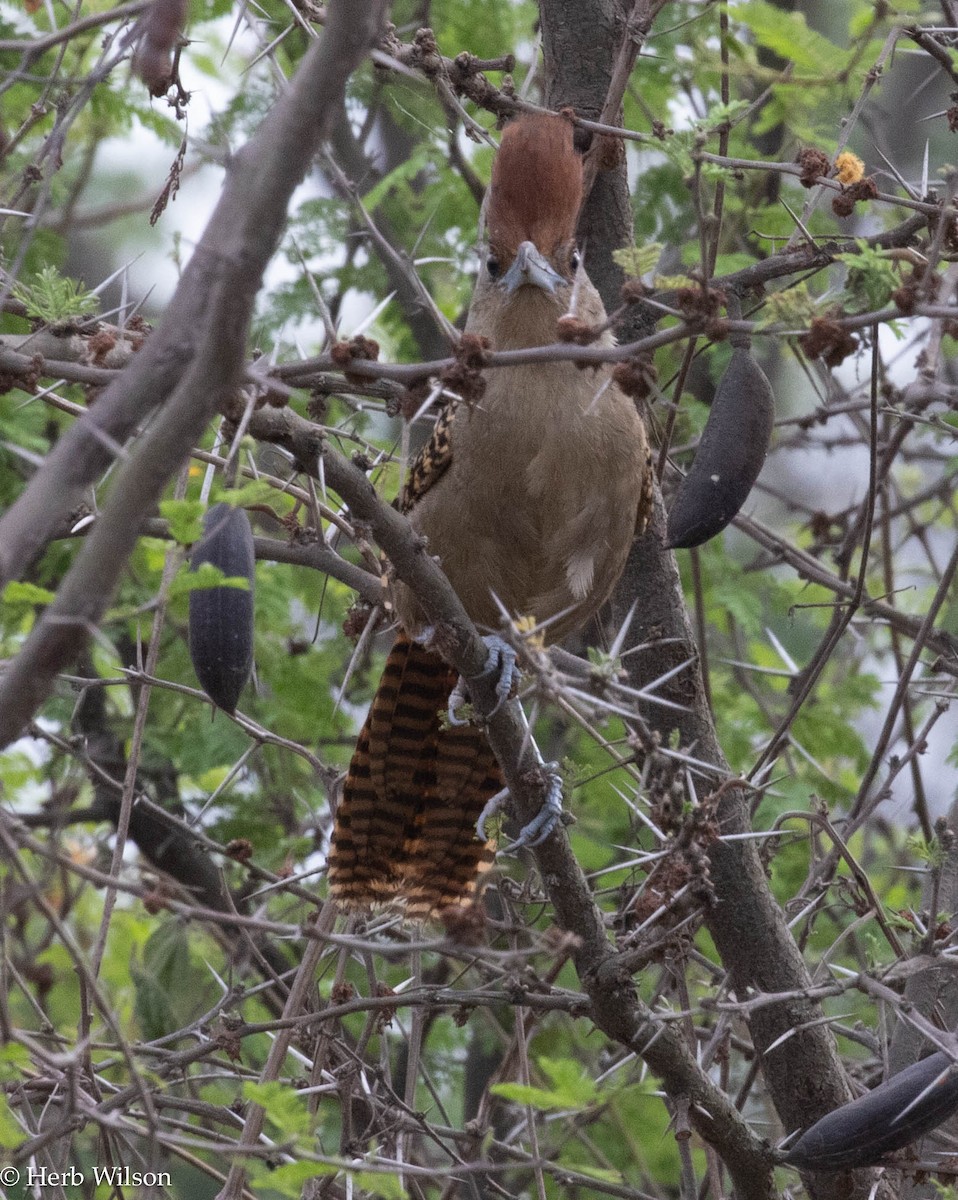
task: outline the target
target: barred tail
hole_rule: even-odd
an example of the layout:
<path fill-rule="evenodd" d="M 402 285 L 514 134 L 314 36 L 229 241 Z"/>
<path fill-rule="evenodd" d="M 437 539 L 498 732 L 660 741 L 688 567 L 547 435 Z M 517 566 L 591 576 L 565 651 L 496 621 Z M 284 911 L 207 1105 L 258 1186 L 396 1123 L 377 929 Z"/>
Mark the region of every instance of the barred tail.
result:
<path fill-rule="evenodd" d="M 358 739 L 336 814 L 329 863 L 330 894 L 347 908 L 402 901 L 408 916 L 427 917 L 446 907 L 465 904 L 475 892 L 479 876 L 491 865 L 494 855 L 493 843 L 483 843 L 476 835 L 475 824 L 488 799 L 503 786 L 500 769 L 482 730 L 473 725 L 440 727 L 440 721 L 457 676 L 439 656 L 400 633 L 391 651 L 369 714 Z"/>

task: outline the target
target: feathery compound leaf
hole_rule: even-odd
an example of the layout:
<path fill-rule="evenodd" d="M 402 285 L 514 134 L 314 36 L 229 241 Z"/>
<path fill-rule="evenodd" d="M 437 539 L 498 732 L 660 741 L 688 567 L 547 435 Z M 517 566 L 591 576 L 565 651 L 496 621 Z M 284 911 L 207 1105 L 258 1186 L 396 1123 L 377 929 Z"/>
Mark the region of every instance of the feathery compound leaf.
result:
<path fill-rule="evenodd" d="M 204 506 L 200 500 L 184 499 L 162 500 L 159 505 L 161 516 L 167 520 L 171 536 L 182 545 L 189 545 L 199 540 L 202 534 Z"/>
<path fill-rule="evenodd" d="M 613 259 L 625 272 L 630 278 L 639 277 L 654 269 L 660 258 L 663 247 L 661 243 L 653 242 L 638 246 L 627 246 L 613 251 Z"/>
<path fill-rule="evenodd" d="M 839 75 L 848 65 L 851 52 L 842 50 L 826 37 L 809 28 L 804 14 L 786 12 L 763 0 L 749 0 L 733 9 L 735 17 L 746 24 L 758 44 L 776 53 L 817 77 Z"/>
<path fill-rule="evenodd" d="M 896 263 L 882 249 L 870 246 L 862 239 L 857 239 L 858 251 L 853 253 L 840 253 L 835 256 L 836 260 L 845 264 L 847 268 L 847 288 L 852 304 L 869 311 L 880 309 L 887 303 L 892 292 L 899 286 L 900 278 Z"/>
<path fill-rule="evenodd" d="M 55 266 L 46 266 L 38 272 L 30 283 L 18 283 L 13 286 L 13 295 L 24 304 L 29 316 L 48 324 L 54 324 L 95 313 L 99 307 L 99 299 L 77 281 L 60 273 Z"/>
<path fill-rule="evenodd" d="M 807 327 L 818 312 L 816 302 L 808 291 L 807 285 L 804 281 L 792 287 L 768 294 L 764 299 L 764 307 L 759 318 L 759 326 L 763 328 L 780 324 L 792 328 Z"/>

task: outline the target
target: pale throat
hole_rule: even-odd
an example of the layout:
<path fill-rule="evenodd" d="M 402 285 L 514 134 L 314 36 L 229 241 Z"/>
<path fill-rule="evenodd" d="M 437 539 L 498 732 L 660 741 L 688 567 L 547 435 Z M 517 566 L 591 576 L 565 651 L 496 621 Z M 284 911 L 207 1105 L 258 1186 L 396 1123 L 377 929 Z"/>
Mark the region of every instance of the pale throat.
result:
<path fill-rule="evenodd" d="M 493 328 L 488 331 L 495 349 L 505 350 L 553 344 L 558 340 L 557 321 L 567 310 L 569 295 L 557 294 L 550 295 L 539 288 L 527 285 L 518 289 L 504 304 L 498 307 Z"/>

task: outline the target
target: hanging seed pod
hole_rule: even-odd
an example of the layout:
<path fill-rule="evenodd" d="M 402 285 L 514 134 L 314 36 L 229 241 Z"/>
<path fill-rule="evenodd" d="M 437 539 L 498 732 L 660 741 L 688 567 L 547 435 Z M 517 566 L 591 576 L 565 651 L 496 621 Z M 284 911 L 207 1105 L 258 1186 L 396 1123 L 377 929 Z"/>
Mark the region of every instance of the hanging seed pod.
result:
<path fill-rule="evenodd" d="M 900 1072 L 865 1095 L 833 1111 L 811 1126 L 785 1155 L 783 1161 L 802 1170 L 837 1171 L 878 1165 L 885 1155 L 900 1149 L 938 1126 L 958 1109 L 958 1069 L 953 1069 L 950 1057 L 943 1052 L 936 1052 Z"/>
<path fill-rule="evenodd" d="M 190 566 L 194 571 L 205 562 L 219 568 L 226 577 L 245 577 L 249 583 L 248 590 L 223 586 L 194 590 L 189 595 L 189 649 L 195 672 L 204 691 L 223 711 L 233 713 L 242 690 L 250 676 L 253 657 L 254 603 L 254 552 L 252 531 L 246 511 L 219 502 L 210 508 L 204 518 L 204 534 L 193 550 Z"/>
<path fill-rule="evenodd" d="M 733 341 L 734 348 L 729 365 L 718 386 L 694 461 L 688 473 L 680 485 L 668 517 L 667 544 L 669 548 L 689 548 L 700 545 L 723 530 L 739 512 L 762 468 L 769 446 L 774 419 L 774 396 L 768 379 L 746 346 Z"/>

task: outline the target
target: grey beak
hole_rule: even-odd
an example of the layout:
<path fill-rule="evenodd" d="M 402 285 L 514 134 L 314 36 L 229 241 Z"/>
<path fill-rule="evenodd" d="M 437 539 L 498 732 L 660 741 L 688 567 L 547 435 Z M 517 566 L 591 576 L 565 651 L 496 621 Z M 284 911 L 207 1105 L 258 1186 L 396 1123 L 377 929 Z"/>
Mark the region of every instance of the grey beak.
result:
<path fill-rule="evenodd" d="M 525 285 L 535 286 L 550 294 L 554 293 L 557 287 L 567 282 L 550 264 L 531 241 L 526 241 L 519 246 L 515 259 L 503 278 L 502 285 L 508 294 L 512 294 L 519 288 Z"/>

